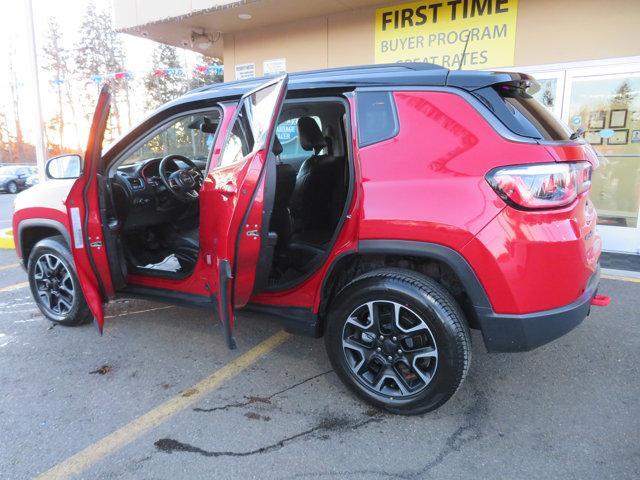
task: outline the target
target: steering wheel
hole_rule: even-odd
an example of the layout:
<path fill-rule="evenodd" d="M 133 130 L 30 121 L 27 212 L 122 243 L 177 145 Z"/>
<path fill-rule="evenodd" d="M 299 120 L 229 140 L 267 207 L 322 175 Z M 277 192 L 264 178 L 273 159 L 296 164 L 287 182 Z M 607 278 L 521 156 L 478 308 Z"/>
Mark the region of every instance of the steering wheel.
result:
<path fill-rule="evenodd" d="M 199 198 L 199 191 L 204 180 L 203 174 L 193 161 L 183 155 L 174 154 L 163 157 L 159 165 L 159 175 L 162 181 L 169 191 L 180 201 L 186 203 L 197 201 Z M 177 166 L 176 159 L 186 164 L 188 168 L 178 168 L 177 171 L 170 173 L 166 170 L 170 162 Z"/>

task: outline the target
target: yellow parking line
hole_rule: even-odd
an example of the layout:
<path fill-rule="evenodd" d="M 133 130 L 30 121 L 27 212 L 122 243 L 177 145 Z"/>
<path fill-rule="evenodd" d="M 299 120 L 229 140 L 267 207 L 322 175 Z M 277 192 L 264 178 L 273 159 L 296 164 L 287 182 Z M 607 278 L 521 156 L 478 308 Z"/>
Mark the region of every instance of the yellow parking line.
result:
<path fill-rule="evenodd" d="M 280 331 L 185 391 L 163 403 L 155 408 L 62 462 L 40 475 L 35 479 L 63 479 L 78 474 L 108 455 L 132 442 L 151 429 L 157 426 L 175 414 L 189 406 L 228 380 L 252 365 L 265 355 L 274 350 L 290 337 L 288 333 Z"/>
<path fill-rule="evenodd" d="M 12 232 L 12 227 L 7 227 L 9 228 L 0 229 L 0 248 L 5 249 L 12 249 L 15 247 Z"/>
<path fill-rule="evenodd" d="M 12 264 L 0 266 L 0 271 L 10 269 L 15 268 L 19 266 L 19 264 L 15 263 L 16 264 Z"/>
<path fill-rule="evenodd" d="M 0 288 L 0 292 L 8 292 L 20 289 L 28 286 L 30 282 L 21 282 L 19 283 Z"/>
<path fill-rule="evenodd" d="M 615 280 L 629 282 L 636 283 L 640 283 L 640 278 L 629 277 L 623 276 L 616 276 L 612 275 L 602 274 L 600 278 Z"/>

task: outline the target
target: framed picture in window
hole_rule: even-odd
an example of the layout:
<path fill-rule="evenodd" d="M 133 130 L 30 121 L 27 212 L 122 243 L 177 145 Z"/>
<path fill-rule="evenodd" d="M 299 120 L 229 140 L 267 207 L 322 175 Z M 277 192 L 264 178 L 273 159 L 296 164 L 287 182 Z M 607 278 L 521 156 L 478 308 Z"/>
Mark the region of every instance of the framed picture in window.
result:
<path fill-rule="evenodd" d="M 605 126 L 606 116 L 606 112 L 602 110 L 600 111 L 593 111 L 589 113 L 589 117 L 588 128 L 593 129 L 603 129 Z"/>
<path fill-rule="evenodd" d="M 585 141 L 586 141 L 592 145 L 602 145 L 603 143 L 603 137 L 601 136 L 600 135 L 598 130 L 590 130 L 584 132 L 584 137 Z"/>
<path fill-rule="evenodd" d="M 612 109 L 610 113 L 609 128 L 622 128 L 626 126 L 627 118 L 627 109 Z"/>
<path fill-rule="evenodd" d="M 613 135 L 607 139 L 607 145 L 626 145 L 628 142 L 628 136 L 629 132 L 628 128 L 623 130 L 615 130 Z"/>

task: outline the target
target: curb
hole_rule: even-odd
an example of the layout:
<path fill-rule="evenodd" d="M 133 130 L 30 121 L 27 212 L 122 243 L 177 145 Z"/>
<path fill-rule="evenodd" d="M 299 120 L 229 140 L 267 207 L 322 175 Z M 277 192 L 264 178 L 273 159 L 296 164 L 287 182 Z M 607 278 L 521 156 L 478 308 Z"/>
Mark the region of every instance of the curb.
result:
<path fill-rule="evenodd" d="M 12 233 L 12 228 L 7 228 L 3 229 L 0 229 L 0 249 L 14 249 L 15 247 L 14 241 Z"/>

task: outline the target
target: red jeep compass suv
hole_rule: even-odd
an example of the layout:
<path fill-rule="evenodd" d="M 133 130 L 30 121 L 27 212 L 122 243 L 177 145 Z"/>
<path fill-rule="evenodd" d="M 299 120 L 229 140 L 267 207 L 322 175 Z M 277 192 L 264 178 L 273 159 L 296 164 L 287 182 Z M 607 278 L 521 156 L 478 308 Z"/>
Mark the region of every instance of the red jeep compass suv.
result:
<path fill-rule="evenodd" d="M 212 85 L 194 91 L 160 108 L 106 151 L 101 151 L 111 98 L 105 88 L 100 95 L 84 160 L 77 156 L 53 157 L 46 168 L 50 180 L 17 196 L 13 224 L 17 252 L 27 268 L 32 293 L 45 317 L 64 325 L 78 325 L 94 319 L 102 331 L 104 303 L 118 296 L 137 296 L 217 310 L 228 345 L 233 348 L 234 311 L 245 307 L 268 313 L 291 331 L 325 338 L 327 352 L 339 377 L 364 400 L 395 413 L 412 414 L 436 409 L 455 393 L 468 371 L 471 355 L 469 328 L 480 329 L 489 351 L 521 351 L 535 348 L 568 332 L 586 317 L 598 286 L 601 243 L 596 230 L 596 213 L 588 197 L 592 171 L 598 163 L 590 146 L 562 126 L 531 95 L 538 86 L 532 77 L 515 73 L 452 71 L 431 64 L 396 64 L 326 70 Z"/>

